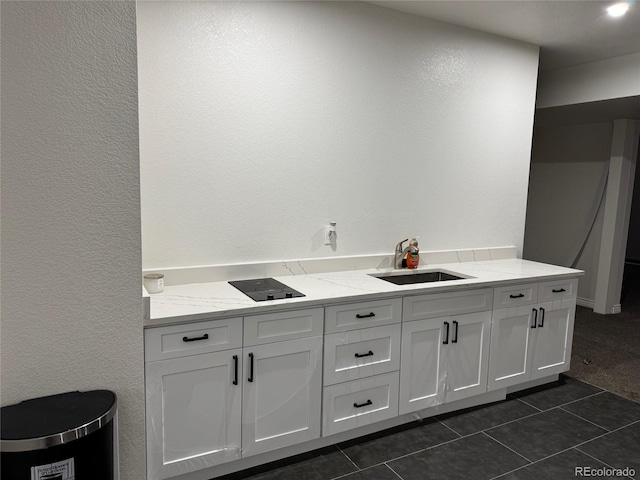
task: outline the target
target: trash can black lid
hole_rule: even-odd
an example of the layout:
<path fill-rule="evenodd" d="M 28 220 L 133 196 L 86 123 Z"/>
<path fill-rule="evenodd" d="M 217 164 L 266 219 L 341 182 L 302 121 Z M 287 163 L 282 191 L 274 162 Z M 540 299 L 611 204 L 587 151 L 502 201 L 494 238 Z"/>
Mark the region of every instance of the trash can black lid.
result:
<path fill-rule="evenodd" d="M 28 400 L 1 408 L 0 439 L 0 451 L 20 452 L 46 448 L 78 439 L 103 427 L 112 419 L 116 411 L 117 402 L 115 393 L 107 390 L 95 390 L 86 392 L 71 392 Z"/>

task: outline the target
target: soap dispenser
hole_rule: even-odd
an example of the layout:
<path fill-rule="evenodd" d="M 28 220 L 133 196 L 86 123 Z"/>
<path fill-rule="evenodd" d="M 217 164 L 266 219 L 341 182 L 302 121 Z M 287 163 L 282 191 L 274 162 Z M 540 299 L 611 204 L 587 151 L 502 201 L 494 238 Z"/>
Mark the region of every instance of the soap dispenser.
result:
<path fill-rule="evenodd" d="M 406 255 L 406 267 L 409 269 L 417 269 L 419 262 L 419 247 L 417 239 L 418 237 L 412 238 L 409 244 L 408 251 Z"/>

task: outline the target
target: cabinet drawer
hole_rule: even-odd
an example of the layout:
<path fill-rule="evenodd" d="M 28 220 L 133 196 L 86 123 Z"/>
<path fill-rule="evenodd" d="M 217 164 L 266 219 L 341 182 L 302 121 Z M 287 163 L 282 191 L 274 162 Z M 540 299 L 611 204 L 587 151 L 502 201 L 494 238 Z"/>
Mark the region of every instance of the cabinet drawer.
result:
<path fill-rule="evenodd" d="M 244 317 L 244 346 L 249 346 L 269 343 L 308 337 L 319 336 L 323 334 L 323 308 L 315 308 L 313 309 L 308 309 L 248 316 Z"/>
<path fill-rule="evenodd" d="M 578 278 L 568 279 L 545 282 L 539 284 L 538 302 L 542 303 L 551 301 L 577 297 Z"/>
<path fill-rule="evenodd" d="M 494 309 L 504 308 L 523 305 L 534 304 L 538 302 L 538 283 L 533 283 L 531 284 L 526 284 L 514 285 L 502 287 L 498 287 L 494 289 L 494 299 L 493 301 Z"/>
<path fill-rule="evenodd" d="M 492 289 L 478 289 L 476 290 L 467 290 L 459 292 L 453 292 L 412 296 L 405 297 L 403 301 L 403 321 L 411 321 L 482 311 L 487 311 L 492 309 Z"/>
<path fill-rule="evenodd" d="M 162 327 L 151 328 L 144 330 L 145 344 L 145 361 L 147 362 L 213 352 L 242 347 L 242 327 L 243 323 L 241 317 L 230 318 Z"/>
<path fill-rule="evenodd" d="M 398 370 L 400 363 L 401 324 L 395 324 L 326 335 L 324 343 L 324 385 L 329 385 Z"/>
<path fill-rule="evenodd" d="M 399 372 L 394 372 L 331 386 L 324 388 L 323 403 L 323 436 L 326 436 L 383 420 L 394 417 L 398 415 Z"/>
<path fill-rule="evenodd" d="M 325 328 L 326 333 L 332 333 L 388 324 L 399 323 L 401 320 L 402 298 L 393 298 L 384 300 L 340 305 L 327 307 L 325 311 L 326 313 Z"/>

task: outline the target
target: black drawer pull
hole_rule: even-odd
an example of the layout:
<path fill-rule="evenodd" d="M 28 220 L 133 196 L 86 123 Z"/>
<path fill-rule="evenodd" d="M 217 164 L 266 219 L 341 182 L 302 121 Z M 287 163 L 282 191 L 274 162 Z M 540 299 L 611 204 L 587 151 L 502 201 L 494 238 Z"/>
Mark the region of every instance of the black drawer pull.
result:
<path fill-rule="evenodd" d="M 238 385 L 238 355 L 233 355 L 234 365 L 234 376 L 233 385 Z"/>
<path fill-rule="evenodd" d="M 363 354 L 355 353 L 355 357 L 358 358 L 360 358 L 374 355 L 374 354 L 371 350 L 367 353 Z"/>
<path fill-rule="evenodd" d="M 531 327 L 532 328 L 536 328 L 537 318 L 537 309 L 533 308 L 535 309 L 532 309 L 532 314 L 533 312 L 532 318 L 533 316 L 533 321 Z"/>
<path fill-rule="evenodd" d="M 448 344 L 449 334 L 449 322 L 445 321 L 444 323 L 446 326 L 446 334 L 445 339 L 443 342 L 443 344 Z"/>
<path fill-rule="evenodd" d="M 455 327 L 454 338 L 452 339 L 452 343 L 457 343 L 458 341 L 458 335 L 459 325 L 457 321 L 453 321 L 452 323 L 453 323 Z"/>
<path fill-rule="evenodd" d="M 376 316 L 374 312 L 369 312 L 371 313 L 363 315 L 359 314 L 356 314 L 356 318 L 360 319 L 364 318 L 368 318 Z"/>
<path fill-rule="evenodd" d="M 356 408 L 359 408 L 367 406 L 372 405 L 373 402 L 370 399 L 365 402 L 366 403 L 360 404 L 355 403 L 352 405 Z"/>
<path fill-rule="evenodd" d="M 514 299 L 516 298 L 520 298 L 524 297 L 524 294 L 520 293 L 522 294 L 514 295 L 510 295 L 510 298 Z"/>
<path fill-rule="evenodd" d="M 250 359 L 250 374 L 247 380 L 249 381 L 247 382 L 253 382 L 254 380 L 254 355 L 253 353 L 249 353 L 248 355 Z"/>
<path fill-rule="evenodd" d="M 542 328 L 544 325 L 544 321 L 545 309 L 541 307 L 540 310 L 541 315 L 540 318 L 540 322 L 538 325 L 538 327 Z"/>
<path fill-rule="evenodd" d="M 185 342 L 189 342 L 201 340 L 206 340 L 210 337 L 209 336 L 208 334 L 204 334 L 203 336 L 199 337 L 190 338 L 186 336 L 183 337 L 183 341 Z"/>
<path fill-rule="evenodd" d="M 552 289 L 552 292 L 555 293 L 560 293 L 565 292 L 567 291 L 563 288 L 559 288 L 561 289 Z"/>

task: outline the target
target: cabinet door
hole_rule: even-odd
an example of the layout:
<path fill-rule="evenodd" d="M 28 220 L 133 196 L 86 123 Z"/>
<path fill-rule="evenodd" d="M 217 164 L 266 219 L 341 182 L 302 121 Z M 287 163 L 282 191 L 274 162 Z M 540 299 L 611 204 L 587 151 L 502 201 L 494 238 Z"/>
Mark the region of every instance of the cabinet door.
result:
<path fill-rule="evenodd" d="M 537 327 L 535 331 L 531 379 L 541 378 L 569 370 L 570 362 L 576 302 L 576 298 L 545 303 L 538 306 L 538 314 Z"/>
<path fill-rule="evenodd" d="M 434 406 L 443 403 L 443 386 L 442 379 L 444 368 L 444 342 L 446 331 L 444 322 L 446 318 L 440 318 L 405 322 L 402 326 L 401 357 L 399 413 L 403 414 Z"/>
<path fill-rule="evenodd" d="M 507 387 L 528 381 L 531 376 L 531 365 L 533 349 L 531 340 L 536 330 L 532 328 L 533 314 L 535 305 L 499 309 L 493 312 L 489 361 L 488 386 L 489 391 Z"/>
<path fill-rule="evenodd" d="M 225 351 L 146 363 L 147 468 L 149 480 L 165 479 L 180 474 L 198 470 L 241 458 L 241 406 L 242 386 L 241 377 L 234 386 L 236 368 L 241 375 L 242 349 Z"/>
<path fill-rule="evenodd" d="M 321 416 L 322 360 L 322 337 L 307 338 L 243 348 L 245 364 L 243 399 L 242 451 L 243 457 L 265 452 L 320 437 Z"/>
<path fill-rule="evenodd" d="M 448 317 L 451 324 L 451 332 L 447 352 L 446 375 L 446 401 L 449 402 L 481 394 L 487 392 L 487 381 L 491 317 L 491 312 L 487 311 Z"/>

